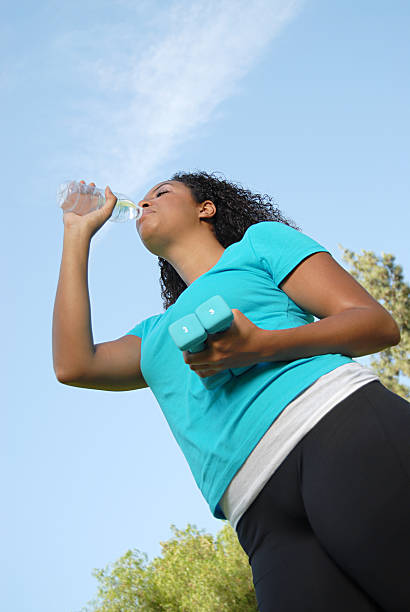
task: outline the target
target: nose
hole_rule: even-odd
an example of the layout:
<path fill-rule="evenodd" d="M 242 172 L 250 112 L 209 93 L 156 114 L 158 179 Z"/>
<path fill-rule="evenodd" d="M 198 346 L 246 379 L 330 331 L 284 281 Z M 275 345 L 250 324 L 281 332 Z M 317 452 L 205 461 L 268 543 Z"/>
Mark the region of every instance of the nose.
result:
<path fill-rule="evenodd" d="M 142 200 L 137 204 L 143 209 L 143 213 L 142 213 L 140 218 L 138 219 L 137 224 L 138 226 L 140 221 L 144 215 L 149 212 L 153 212 L 151 210 L 152 205 L 151 204 L 148 200 Z M 153 207 L 152 210 L 154 210 Z M 146 211 L 146 213 L 145 213 L 144 211 Z"/>
<path fill-rule="evenodd" d="M 152 205 L 147 201 L 147 200 L 143 200 L 138 203 L 140 207 L 148 207 Z"/>

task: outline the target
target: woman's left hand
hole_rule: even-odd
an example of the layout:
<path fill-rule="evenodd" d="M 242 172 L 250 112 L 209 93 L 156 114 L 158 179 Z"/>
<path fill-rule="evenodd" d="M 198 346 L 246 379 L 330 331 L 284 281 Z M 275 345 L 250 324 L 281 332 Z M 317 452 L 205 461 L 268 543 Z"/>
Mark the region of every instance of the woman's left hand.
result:
<path fill-rule="evenodd" d="M 237 309 L 231 309 L 234 318 L 228 330 L 214 334 L 208 334 L 205 349 L 197 353 L 183 352 L 184 361 L 201 377 L 211 376 L 229 368 L 238 368 L 253 365 L 264 360 L 262 352 L 264 330 L 258 327 Z"/>

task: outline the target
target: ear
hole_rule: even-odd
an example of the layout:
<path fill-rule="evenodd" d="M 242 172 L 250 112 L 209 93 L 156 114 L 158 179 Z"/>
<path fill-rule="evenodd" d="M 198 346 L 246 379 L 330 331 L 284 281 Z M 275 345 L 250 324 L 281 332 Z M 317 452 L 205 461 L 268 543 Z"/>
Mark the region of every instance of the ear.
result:
<path fill-rule="evenodd" d="M 216 209 L 217 211 L 215 204 L 210 200 L 206 200 L 200 204 L 200 213 L 205 213 L 200 215 L 200 218 L 212 218 L 216 213 Z"/>

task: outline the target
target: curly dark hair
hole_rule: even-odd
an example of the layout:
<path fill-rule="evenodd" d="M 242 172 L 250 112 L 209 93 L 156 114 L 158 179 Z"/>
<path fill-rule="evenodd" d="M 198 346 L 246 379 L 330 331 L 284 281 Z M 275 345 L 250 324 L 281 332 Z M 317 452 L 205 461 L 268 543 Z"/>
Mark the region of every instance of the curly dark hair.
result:
<path fill-rule="evenodd" d="M 292 219 L 286 218 L 272 201 L 271 197 L 266 194 L 262 195 L 255 193 L 243 188 L 241 184 L 237 184 L 215 176 L 215 172 L 198 171 L 191 173 L 181 171 L 176 173 L 168 180 L 179 181 L 189 187 L 196 202 L 200 203 L 208 199 L 214 203 L 217 210 L 214 216 L 206 221 L 212 224 L 216 238 L 224 248 L 242 239 L 245 232 L 252 225 L 264 221 L 275 221 L 283 223 L 301 232 L 301 230 Z M 188 287 L 168 261 L 158 256 L 160 271 L 161 296 L 165 310 L 174 304 L 183 291 Z"/>

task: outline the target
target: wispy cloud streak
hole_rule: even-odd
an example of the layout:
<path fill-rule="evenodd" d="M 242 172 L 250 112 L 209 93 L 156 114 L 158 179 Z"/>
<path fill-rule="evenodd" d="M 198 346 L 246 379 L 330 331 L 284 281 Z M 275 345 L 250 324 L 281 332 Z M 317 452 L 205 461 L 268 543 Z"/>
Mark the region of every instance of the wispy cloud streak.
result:
<path fill-rule="evenodd" d="M 238 91 L 238 83 L 261 56 L 271 42 L 300 11 L 304 0 L 201 0 L 193 3 L 185 0 L 171 3 L 143 19 L 140 10 L 135 25 L 131 21 L 125 26 L 100 26 L 87 41 L 90 50 L 93 42 L 106 50 L 96 59 L 82 60 L 78 52 L 77 70 L 87 74 L 93 84 L 94 94 L 78 104 L 77 119 L 72 126 L 81 142 L 81 150 L 75 158 L 79 168 L 92 168 L 98 175 L 106 177 L 105 182 L 121 186 L 121 191 L 133 194 L 173 155 L 182 143 L 192 137 L 198 127 L 209 121 L 218 105 Z M 76 53 L 76 42 L 85 40 L 77 30 L 58 42 L 59 48 L 70 47 L 72 52 Z"/>

